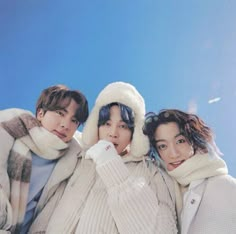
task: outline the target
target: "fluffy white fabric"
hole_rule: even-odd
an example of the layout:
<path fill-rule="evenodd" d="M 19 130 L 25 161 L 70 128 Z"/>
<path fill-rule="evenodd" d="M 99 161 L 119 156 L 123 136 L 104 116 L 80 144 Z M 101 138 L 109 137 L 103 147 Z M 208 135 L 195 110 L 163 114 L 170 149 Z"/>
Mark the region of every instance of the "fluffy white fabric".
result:
<path fill-rule="evenodd" d="M 87 159 L 91 158 L 95 162 L 97 166 L 101 165 L 115 158 L 120 157 L 117 153 L 117 152 L 114 146 L 111 142 L 104 140 L 100 140 L 100 141 L 90 148 L 86 153 L 85 158 Z"/>

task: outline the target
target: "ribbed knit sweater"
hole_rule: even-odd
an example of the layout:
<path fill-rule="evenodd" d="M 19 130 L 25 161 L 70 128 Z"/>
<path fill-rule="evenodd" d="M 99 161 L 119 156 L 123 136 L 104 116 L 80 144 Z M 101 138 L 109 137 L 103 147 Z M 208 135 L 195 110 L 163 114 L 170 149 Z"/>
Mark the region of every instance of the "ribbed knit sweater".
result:
<path fill-rule="evenodd" d="M 92 160 L 83 159 L 79 162 L 76 170 L 70 180 L 60 201 L 47 225 L 41 222 L 39 216 L 36 225 L 33 225 L 30 233 L 48 233 L 67 234 L 72 233 L 80 234 L 102 233 L 113 234 L 120 233 L 130 234 L 143 233 L 159 233 L 163 234 L 177 233 L 176 226 L 176 220 L 174 198 L 169 194 L 173 194 L 172 181 L 167 175 L 152 164 L 148 167 L 145 161 L 123 163 L 122 158 L 116 158 L 101 166 L 96 169 Z M 45 218 L 41 221 L 45 222 Z"/>

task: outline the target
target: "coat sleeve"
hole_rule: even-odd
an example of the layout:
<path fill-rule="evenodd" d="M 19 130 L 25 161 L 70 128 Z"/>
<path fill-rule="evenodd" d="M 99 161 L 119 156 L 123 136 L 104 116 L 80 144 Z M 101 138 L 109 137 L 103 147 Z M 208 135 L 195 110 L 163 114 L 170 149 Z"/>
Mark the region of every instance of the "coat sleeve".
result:
<path fill-rule="evenodd" d="M 14 139 L 3 129 L 1 125 L 0 126 L 0 137 L 1 141 L 0 150 L 0 185 L 5 192 L 8 197 L 9 197 L 10 192 L 10 188 L 9 179 L 7 171 L 7 165 L 9 154 L 14 142 Z"/>
<path fill-rule="evenodd" d="M 177 233 L 175 208 L 174 207 L 174 202 L 171 198 L 169 191 L 162 175 L 156 171 L 156 173 L 148 173 L 148 168 L 143 175 L 137 176 L 129 171 L 127 167 L 123 162 L 121 158 L 117 158 L 109 161 L 107 163 L 97 167 L 97 171 L 106 186 L 108 194 L 108 203 L 112 214 L 120 233 L 144 233 L 151 234 L 155 233 L 170 234 Z M 144 167 L 145 163 L 140 161 L 138 167 Z M 146 180 L 149 176 L 149 181 Z"/>
<path fill-rule="evenodd" d="M 8 230 L 12 223 L 12 208 L 9 201 L 10 191 L 10 183 L 8 174 L 7 169 L 8 171 L 8 161 L 9 155 L 15 141 L 15 133 L 10 130 L 9 126 L 11 126 L 14 131 L 16 127 L 20 128 L 18 121 L 14 126 L 14 118 L 23 114 L 29 114 L 33 116 L 31 112 L 22 109 L 12 108 L 10 109 L 0 110 L 0 229 L 0 233 L 9 233 L 4 230 Z"/>
<path fill-rule="evenodd" d="M 10 151 L 14 143 L 14 139 L 4 128 L 2 124 L 5 120 L 5 113 L 4 111 L 0 111 L 0 162 L 0 233 L 9 233 L 6 231 L 4 231 L 10 228 L 12 221 L 12 209 L 9 200 L 10 190 L 10 186 L 9 177 L 7 171 L 8 164 L 7 166 L 7 164 Z"/>
<path fill-rule="evenodd" d="M 7 196 L 6 196 L 5 192 L 0 185 L 0 233 L 7 233 L 9 232 L 5 230 L 9 230 L 12 224 L 12 208 L 9 201 Z"/>

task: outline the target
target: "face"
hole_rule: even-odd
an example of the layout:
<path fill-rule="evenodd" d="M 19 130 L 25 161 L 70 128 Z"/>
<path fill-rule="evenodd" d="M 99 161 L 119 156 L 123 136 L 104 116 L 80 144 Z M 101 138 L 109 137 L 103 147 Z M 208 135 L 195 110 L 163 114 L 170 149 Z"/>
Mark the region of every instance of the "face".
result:
<path fill-rule="evenodd" d="M 100 126 L 99 129 L 99 139 L 105 140 L 109 141 L 113 143 L 119 155 L 120 154 L 121 154 L 128 145 L 130 144 L 131 140 L 131 131 L 128 127 L 126 123 L 122 120 L 120 112 L 120 108 L 116 105 L 115 105 L 110 108 L 110 120 L 108 120 L 105 124 Z"/>
<path fill-rule="evenodd" d="M 37 114 L 37 119 L 41 122 L 42 126 L 50 132 L 54 134 L 59 137 L 59 138 L 65 142 L 67 142 L 71 140 L 75 132 L 79 125 L 79 123 L 75 117 L 76 111 L 79 105 L 78 105 L 72 98 L 70 103 L 66 108 L 58 110 L 52 111 L 46 111 L 46 113 L 44 113 L 43 109 L 40 109 Z"/>
<path fill-rule="evenodd" d="M 165 163 L 166 167 L 168 171 L 172 171 L 173 170 L 179 166 L 185 161 L 194 155 L 194 151 L 192 146 L 190 145 L 188 141 L 181 133 L 178 126 L 175 122 L 169 122 L 171 123 L 163 124 L 159 125 L 156 130 L 154 135 L 156 143 L 156 148 L 160 156 Z"/>

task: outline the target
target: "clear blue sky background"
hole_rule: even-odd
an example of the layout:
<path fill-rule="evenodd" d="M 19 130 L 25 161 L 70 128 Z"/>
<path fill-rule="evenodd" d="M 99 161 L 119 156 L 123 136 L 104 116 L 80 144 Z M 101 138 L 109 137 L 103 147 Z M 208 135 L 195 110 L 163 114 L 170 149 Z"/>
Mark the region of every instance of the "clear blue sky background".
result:
<path fill-rule="evenodd" d="M 164 1 L 158 0 L 58 0 L 51 1 L 41 0 L 1 0 L 0 5 L 0 75 L 1 87 L 0 109 L 19 107 L 34 111 L 35 103 L 40 93 L 45 87 L 60 83 L 65 84 L 74 89 L 80 89 L 88 97 L 90 109 L 93 105 L 96 97 L 102 88 L 110 82 L 121 80 L 132 83 L 141 93 L 146 101 L 147 111 L 157 111 L 163 108 L 179 108 L 186 111 L 190 109 L 195 111 L 213 128 L 216 135 L 216 141 L 223 153 L 231 174 L 236 177 L 236 157 L 234 145 L 236 138 L 236 103 L 236 1 L 232 0 Z M 215 102 L 208 101 L 217 98 Z"/>

